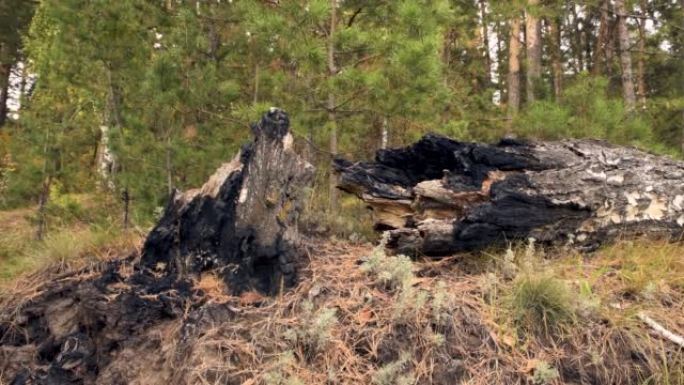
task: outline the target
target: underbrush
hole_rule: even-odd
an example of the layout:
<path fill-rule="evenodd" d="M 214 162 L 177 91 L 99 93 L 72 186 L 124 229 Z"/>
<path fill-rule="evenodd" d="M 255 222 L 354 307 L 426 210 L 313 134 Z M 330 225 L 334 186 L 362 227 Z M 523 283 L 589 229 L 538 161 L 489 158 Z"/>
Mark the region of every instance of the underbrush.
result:
<path fill-rule="evenodd" d="M 140 244 L 141 234 L 136 230 L 123 231 L 120 224 L 106 217 L 107 208 L 92 202 L 90 196 L 74 195 L 61 195 L 46 208 L 46 230 L 42 240 L 36 240 L 37 222 L 36 207 L 4 211 L 0 211 L 0 284 L 7 285 L 22 275 L 54 264 L 83 263 L 94 260 L 111 258 L 133 250 Z"/>
<path fill-rule="evenodd" d="M 118 229 L 108 228 L 101 228 L 94 226 L 77 228 L 67 227 L 55 230 L 40 241 L 34 239 L 33 234 L 17 233 L 4 234 L 0 235 L 0 283 L 7 283 L 24 274 L 57 263 L 78 262 L 85 262 L 100 259 L 105 259 L 120 255 L 126 250 L 133 251 L 140 241 L 140 235 L 132 231 L 125 232 Z"/>

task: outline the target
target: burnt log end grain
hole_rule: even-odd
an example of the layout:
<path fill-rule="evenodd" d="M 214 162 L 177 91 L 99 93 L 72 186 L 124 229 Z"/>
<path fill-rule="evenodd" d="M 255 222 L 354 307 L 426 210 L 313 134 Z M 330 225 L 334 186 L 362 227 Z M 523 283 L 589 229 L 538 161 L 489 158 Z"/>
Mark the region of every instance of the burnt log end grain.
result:
<path fill-rule="evenodd" d="M 512 241 L 532 238 L 541 243 L 568 245 L 591 251 L 603 243 L 621 236 L 648 234 L 678 238 L 682 236 L 684 220 L 684 162 L 643 152 L 635 148 L 616 146 L 598 140 L 569 140 L 553 142 L 529 142 L 507 139 L 493 145 L 457 141 L 431 133 L 413 145 L 404 148 L 378 151 L 373 162 L 352 162 L 342 159 L 336 160 L 335 169 L 339 176 L 338 188 L 356 195 L 367 203 L 374 214 L 376 230 L 389 230 L 388 248 L 396 252 L 437 256 L 479 249 Z"/>

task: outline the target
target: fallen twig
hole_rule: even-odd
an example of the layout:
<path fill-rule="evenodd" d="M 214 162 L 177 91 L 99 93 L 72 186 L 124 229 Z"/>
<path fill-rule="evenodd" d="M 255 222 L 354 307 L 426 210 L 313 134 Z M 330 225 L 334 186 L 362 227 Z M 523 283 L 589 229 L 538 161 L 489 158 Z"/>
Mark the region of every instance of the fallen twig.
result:
<path fill-rule="evenodd" d="M 660 335 L 683 348 L 684 348 L 684 337 L 676 334 L 668 330 L 660 324 L 642 312 L 639 312 L 637 315 L 639 319 L 645 323 L 649 326 Z"/>

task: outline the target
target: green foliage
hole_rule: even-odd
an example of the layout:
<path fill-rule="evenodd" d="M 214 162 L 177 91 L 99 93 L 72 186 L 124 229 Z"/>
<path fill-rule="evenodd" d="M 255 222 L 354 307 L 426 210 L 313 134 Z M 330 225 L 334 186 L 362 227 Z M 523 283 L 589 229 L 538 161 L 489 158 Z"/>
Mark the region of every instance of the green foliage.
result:
<path fill-rule="evenodd" d="M 274 365 L 274 368 L 266 373 L 263 378 L 266 385 L 303 385 L 304 383 L 300 379 L 295 376 L 288 374 L 288 370 L 296 363 L 296 359 L 292 351 L 287 351 L 280 354 Z"/>
<path fill-rule="evenodd" d="M 535 366 L 533 375 L 532 380 L 534 384 L 541 385 L 549 384 L 560 377 L 558 370 L 550 365 L 544 361 L 538 361 Z"/>
<path fill-rule="evenodd" d="M 372 378 L 372 383 L 375 385 L 406 385 L 413 384 L 415 380 L 411 374 L 406 373 L 407 366 L 412 356 L 407 351 L 400 354 L 399 359 L 393 362 L 388 363 L 377 370 Z"/>
<path fill-rule="evenodd" d="M 306 347 L 309 352 L 315 352 L 325 348 L 332 337 L 332 329 L 337 325 L 338 321 L 336 314 L 336 310 L 325 308 L 314 311 L 314 304 L 308 301 L 301 304 L 302 313 L 301 317 L 306 320 L 304 328 L 298 329 L 291 329 L 283 336 L 288 340 L 294 343 L 299 343 Z"/>
<path fill-rule="evenodd" d="M 606 139 L 612 142 L 626 144 L 640 144 L 646 146 L 653 144 L 653 136 L 651 123 L 648 116 L 628 112 L 620 100 L 608 97 L 607 88 L 609 83 L 604 78 L 582 74 L 564 92 L 562 101 L 558 103 L 546 100 L 538 101 L 527 107 L 515 120 L 516 131 L 524 136 L 545 139 L 576 138 L 589 138 Z"/>
<path fill-rule="evenodd" d="M 411 288 L 413 276 L 413 265 L 410 258 L 402 255 L 396 256 L 387 256 L 384 251 L 384 246 L 381 245 L 376 247 L 366 261 L 361 267 L 362 270 L 377 277 L 378 281 L 382 286 L 392 290 L 398 289 L 407 290 Z"/>

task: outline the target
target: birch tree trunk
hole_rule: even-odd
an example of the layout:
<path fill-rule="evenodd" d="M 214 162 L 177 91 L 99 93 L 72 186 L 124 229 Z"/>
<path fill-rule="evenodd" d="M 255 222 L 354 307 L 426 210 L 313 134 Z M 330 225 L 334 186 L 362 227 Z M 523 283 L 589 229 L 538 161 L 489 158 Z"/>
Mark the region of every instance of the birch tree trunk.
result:
<path fill-rule="evenodd" d="M 485 87 L 490 87 L 492 83 L 491 74 L 492 67 L 492 62 L 490 52 L 490 47 L 489 34 L 487 12 L 487 2 L 484 0 L 480 0 L 479 4 L 480 10 L 480 16 L 481 22 L 480 31 L 483 48 L 484 52 L 485 76 Z"/>

